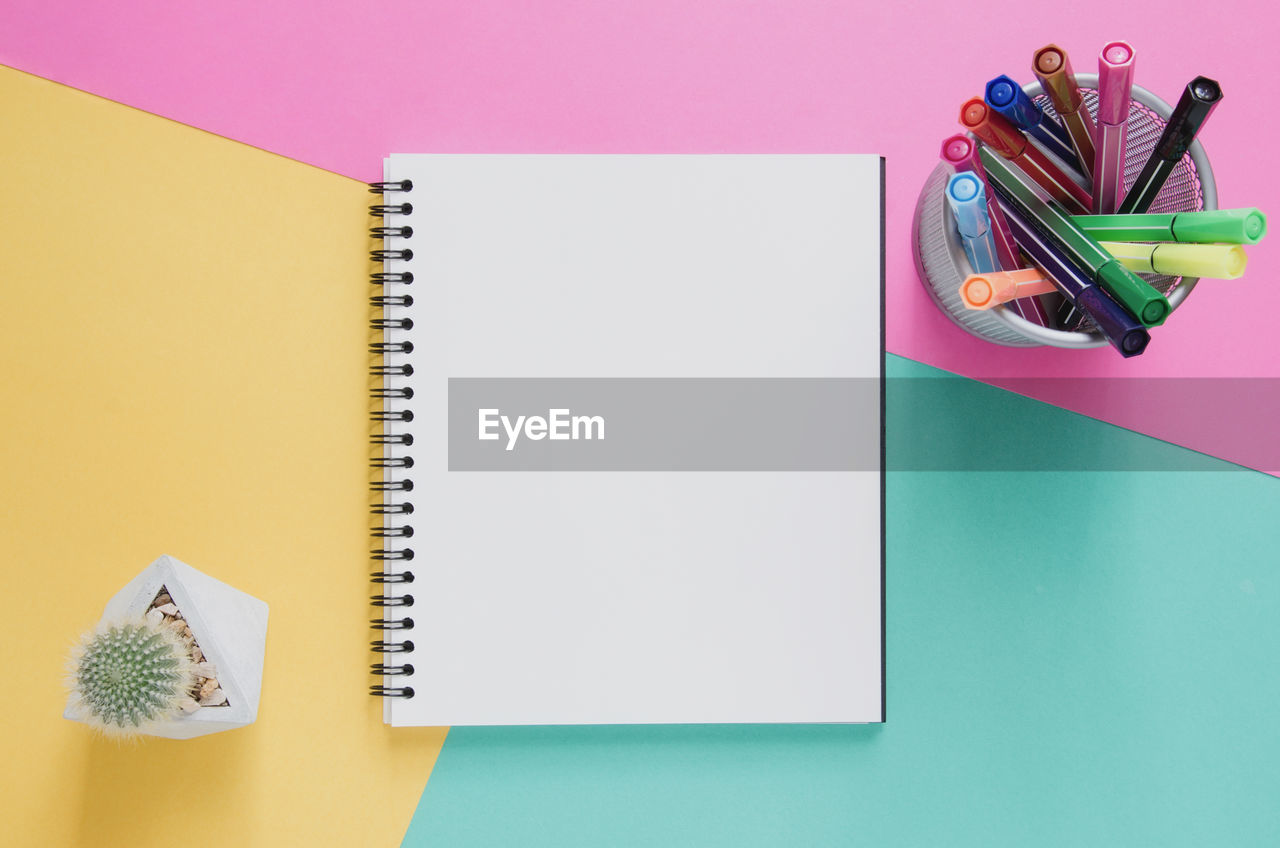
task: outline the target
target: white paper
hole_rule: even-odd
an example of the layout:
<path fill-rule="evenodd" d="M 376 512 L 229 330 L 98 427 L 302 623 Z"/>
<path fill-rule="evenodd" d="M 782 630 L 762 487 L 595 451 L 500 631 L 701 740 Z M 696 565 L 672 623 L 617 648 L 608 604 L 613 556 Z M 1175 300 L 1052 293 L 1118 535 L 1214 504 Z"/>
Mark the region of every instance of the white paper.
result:
<path fill-rule="evenodd" d="M 414 284 L 387 292 L 413 294 L 413 329 L 387 335 L 413 344 L 413 353 L 387 359 L 414 365 L 414 377 L 388 384 L 412 386 L 414 422 L 390 429 L 413 434 L 413 469 L 392 474 L 414 480 L 412 526 L 414 584 L 389 588 L 414 595 L 413 608 L 392 610 L 389 618 L 413 617 L 414 630 L 384 637 L 413 639 L 414 653 L 382 658 L 413 663 L 415 674 L 385 679 L 389 685 L 413 686 L 414 698 L 389 702 L 388 719 L 394 725 L 882 721 L 881 475 L 880 471 L 744 471 L 450 472 L 445 422 L 448 378 L 740 378 L 879 377 L 881 370 L 881 159 L 857 155 L 666 156 L 398 155 L 387 160 L 387 179 L 412 179 L 414 188 L 387 201 L 413 203 L 413 212 L 387 222 L 414 227 L 411 239 L 388 239 L 388 247 L 413 249 L 412 261 L 388 263 L 388 271 L 413 271 Z"/>

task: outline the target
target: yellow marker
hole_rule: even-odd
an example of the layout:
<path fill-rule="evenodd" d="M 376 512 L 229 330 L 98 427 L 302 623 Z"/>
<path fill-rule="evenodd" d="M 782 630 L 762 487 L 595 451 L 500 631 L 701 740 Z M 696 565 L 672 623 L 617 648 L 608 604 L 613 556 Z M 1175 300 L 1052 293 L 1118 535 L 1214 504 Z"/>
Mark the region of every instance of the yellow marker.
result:
<path fill-rule="evenodd" d="M 1216 279 L 1236 279 L 1244 274 L 1248 257 L 1240 245 L 1220 244 L 1138 243 L 1102 242 L 1101 246 L 1129 269 L 1138 273 L 1153 273 L 1174 276 L 1202 277 Z"/>
<path fill-rule="evenodd" d="M 1031 269 L 983 273 L 968 276 L 960 288 L 960 295 L 966 307 L 975 310 L 985 310 L 1010 301 L 1030 296 L 1053 292 L 1056 286 L 1040 269 Z"/>

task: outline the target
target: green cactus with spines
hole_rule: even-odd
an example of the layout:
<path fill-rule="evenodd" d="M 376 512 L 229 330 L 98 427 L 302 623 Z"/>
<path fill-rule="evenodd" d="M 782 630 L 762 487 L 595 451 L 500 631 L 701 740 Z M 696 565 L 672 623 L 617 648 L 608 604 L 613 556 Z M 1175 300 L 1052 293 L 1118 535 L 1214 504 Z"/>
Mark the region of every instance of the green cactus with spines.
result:
<path fill-rule="evenodd" d="M 194 666 L 188 646 L 171 626 L 139 617 L 100 625 L 84 636 L 73 651 L 68 680 L 72 695 L 72 711 L 83 721 L 111 736 L 131 736 L 147 732 L 149 726 L 180 716 L 190 699 L 195 680 Z"/>

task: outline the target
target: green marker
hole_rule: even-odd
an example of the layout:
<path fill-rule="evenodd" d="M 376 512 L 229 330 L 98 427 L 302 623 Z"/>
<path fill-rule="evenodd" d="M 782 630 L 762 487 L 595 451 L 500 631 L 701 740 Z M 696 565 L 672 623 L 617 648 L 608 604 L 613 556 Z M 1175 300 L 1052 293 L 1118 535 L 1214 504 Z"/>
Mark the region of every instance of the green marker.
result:
<path fill-rule="evenodd" d="M 1017 166 L 981 146 L 979 154 L 993 188 L 1049 241 L 1140 322 L 1147 327 L 1157 326 L 1163 323 L 1172 308 L 1163 295 L 1128 269 L 1100 246 L 1098 242 L 1079 228 L 1059 205 L 1046 200 L 1023 176 Z"/>
<path fill-rule="evenodd" d="M 1110 241 L 1255 244 L 1266 234 L 1266 216 L 1256 208 L 1233 209 L 1163 214 L 1122 214 L 1073 216 L 1073 221 L 1088 234 L 1097 239 Z"/>

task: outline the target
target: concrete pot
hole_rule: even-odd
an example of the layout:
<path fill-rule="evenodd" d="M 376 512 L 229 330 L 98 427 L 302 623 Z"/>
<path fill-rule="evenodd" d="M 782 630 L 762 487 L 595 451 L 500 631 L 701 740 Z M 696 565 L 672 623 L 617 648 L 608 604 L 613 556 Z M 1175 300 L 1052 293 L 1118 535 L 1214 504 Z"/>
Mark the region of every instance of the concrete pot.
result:
<path fill-rule="evenodd" d="M 106 605 L 102 619 L 108 621 L 144 615 L 161 588 L 165 588 L 190 628 L 206 660 L 216 665 L 218 682 L 227 698 L 227 706 L 203 707 L 182 717 L 152 725 L 145 734 L 175 739 L 186 739 L 249 725 L 256 719 L 261 691 L 268 612 L 266 603 L 215 579 L 168 555 L 158 558 L 118 592 Z M 64 718 L 73 719 L 69 698 Z"/>

